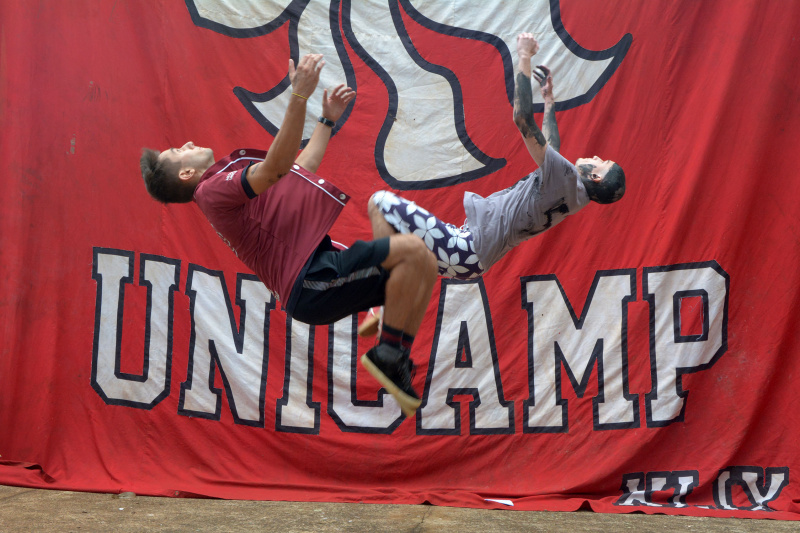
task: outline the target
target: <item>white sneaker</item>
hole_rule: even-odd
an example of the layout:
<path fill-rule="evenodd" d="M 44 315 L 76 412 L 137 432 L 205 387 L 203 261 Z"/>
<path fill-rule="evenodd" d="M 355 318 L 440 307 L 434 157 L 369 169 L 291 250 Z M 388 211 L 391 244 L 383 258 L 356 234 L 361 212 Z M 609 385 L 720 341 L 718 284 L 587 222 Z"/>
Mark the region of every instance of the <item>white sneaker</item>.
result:
<path fill-rule="evenodd" d="M 383 307 L 374 307 L 368 311 L 367 316 L 363 322 L 358 327 L 357 332 L 360 337 L 373 337 L 379 334 L 379 333 L 382 328 L 382 321 Z"/>

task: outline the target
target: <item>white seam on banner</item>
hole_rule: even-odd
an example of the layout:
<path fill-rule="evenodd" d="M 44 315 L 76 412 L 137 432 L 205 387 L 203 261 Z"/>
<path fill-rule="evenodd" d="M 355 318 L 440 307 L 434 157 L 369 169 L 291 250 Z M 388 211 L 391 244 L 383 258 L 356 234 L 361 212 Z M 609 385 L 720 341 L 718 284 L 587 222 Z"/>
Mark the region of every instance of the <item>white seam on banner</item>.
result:
<path fill-rule="evenodd" d="M 493 499 L 485 498 L 485 502 L 486 501 L 494 502 L 509 506 L 514 506 L 514 504 L 511 500 L 499 499 Z"/>

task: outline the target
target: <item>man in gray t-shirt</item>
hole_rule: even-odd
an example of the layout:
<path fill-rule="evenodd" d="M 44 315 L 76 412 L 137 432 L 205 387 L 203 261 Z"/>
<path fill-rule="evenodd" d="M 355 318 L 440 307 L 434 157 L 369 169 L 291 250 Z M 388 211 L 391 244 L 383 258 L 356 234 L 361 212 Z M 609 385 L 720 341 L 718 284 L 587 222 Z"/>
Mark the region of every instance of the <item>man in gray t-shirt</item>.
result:
<path fill-rule="evenodd" d="M 556 121 L 552 77 L 548 68 L 541 65 L 532 70 L 530 62 L 540 47 L 531 33 L 521 33 L 517 41 L 519 64 L 515 82 L 514 121 L 521 133 L 526 147 L 539 168 L 510 187 L 486 197 L 470 192 L 464 194 L 465 224 L 459 228 L 443 222 L 423 208 L 388 191 L 374 193 L 369 204 L 369 212 L 374 234 L 413 233 L 421 237 L 438 258 L 440 276 L 464 279 L 479 277 L 514 247 L 554 226 L 592 201 L 603 204 L 617 202 L 625 193 L 625 175 L 615 162 L 597 157 L 578 159 L 574 165 L 559 154 L 560 140 Z M 531 76 L 539 83 L 544 101 L 544 115 L 541 131 L 534 120 Z"/>
<path fill-rule="evenodd" d="M 465 193 L 463 202 L 468 226 L 473 237 L 475 251 L 485 271 L 513 248 L 528 239 L 554 226 L 589 203 L 590 199 L 574 165 L 561 156 L 552 146 L 547 145 L 543 166 L 507 189 L 484 198 L 473 192 Z"/>

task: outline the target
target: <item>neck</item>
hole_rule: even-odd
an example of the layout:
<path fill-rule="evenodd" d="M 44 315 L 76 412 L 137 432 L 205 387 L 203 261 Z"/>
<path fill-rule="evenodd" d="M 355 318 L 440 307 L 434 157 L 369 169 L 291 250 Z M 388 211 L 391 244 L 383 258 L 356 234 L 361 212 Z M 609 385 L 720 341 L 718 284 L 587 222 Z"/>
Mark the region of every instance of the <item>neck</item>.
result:
<path fill-rule="evenodd" d="M 216 162 L 212 160 L 210 163 L 203 166 L 200 166 L 196 168 L 196 172 L 201 176 Z"/>

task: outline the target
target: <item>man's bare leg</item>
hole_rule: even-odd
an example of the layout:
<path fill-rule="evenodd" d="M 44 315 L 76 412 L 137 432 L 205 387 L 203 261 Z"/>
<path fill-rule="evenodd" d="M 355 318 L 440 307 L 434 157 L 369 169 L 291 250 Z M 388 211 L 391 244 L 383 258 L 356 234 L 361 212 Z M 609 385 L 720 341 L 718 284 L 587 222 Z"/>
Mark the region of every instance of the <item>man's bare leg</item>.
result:
<path fill-rule="evenodd" d="M 397 234 L 396 229 L 386 221 L 382 213 L 371 198 L 368 203 L 368 211 L 373 233 L 373 238 L 375 240 Z M 357 331 L 359 336 L 364 337 L 372 337 L 378 334 L 381 328 L 382 310 L 378 308 L 373 308 L 359 325 Z"/>
<path fill-rule="evenodd" d="M 413 338 L 419 329 L 429 302 L 433 287 L 438 274 L 437 263 L 434 256 L 418 236 L 395 234 L 390 237 L 390 252 L 381 266 L 390 272 L 385 289 L 384 331 L 380 343 L 361 358 L 362 364 L 395 398 L 406 416 L 413 416 L 421 401 L 411 385 L 410 376 L 413 365 L 410 360 L 407 347 L 402 347 L 399 342 L 395 345 L 389 342 L 387 331 L 397 332 L 401 340 L 405 337 Z"/>

